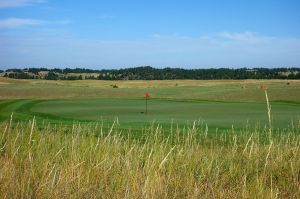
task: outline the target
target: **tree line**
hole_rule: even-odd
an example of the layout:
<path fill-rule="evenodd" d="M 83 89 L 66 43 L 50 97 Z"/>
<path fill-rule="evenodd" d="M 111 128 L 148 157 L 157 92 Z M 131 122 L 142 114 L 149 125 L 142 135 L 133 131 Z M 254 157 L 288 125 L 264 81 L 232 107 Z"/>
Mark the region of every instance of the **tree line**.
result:
<path fill-rule="evenodd" d="M 119 69 L 107 69 L 97 70 L 81 68 L 77 68 L 73 69 L 69 68 L 62 69 L 56 68 L 55 69 L 39 68 L 11 69 L 0 71 L 3 75 L 1 76 L 18 79 L 36 79 L 59 80 L 74 80 L 89 79 L 112 80 L 161 80 L 184 79 L 206 80 L 225 79 L 234 79 L 238 80 L 243 79 L 300 79 L 300 68 L 240 68 L 236 69 L 230 68 L 219 68 L 197 69 L 169 68 L 164 68 L 160 69 L 147 66 L 142 67 Z"/>

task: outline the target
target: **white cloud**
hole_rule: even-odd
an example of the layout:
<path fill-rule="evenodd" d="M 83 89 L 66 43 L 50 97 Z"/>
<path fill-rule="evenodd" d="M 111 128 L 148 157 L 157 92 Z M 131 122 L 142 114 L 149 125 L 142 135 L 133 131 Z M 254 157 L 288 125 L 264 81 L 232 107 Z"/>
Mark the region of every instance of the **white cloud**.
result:
<path fill-rule="evenodd" d="M 194 42 L 197 41 L 197 43 L 202 42 L 208 42 L 212 44 L 219 45 L 234 45 L 232 44 L 238 45 L 236 44 L 245 45 L 256 45 L 269 43 L 273 41 L 279 39 L 275 37 L 261 35 L 257 33 L 251 32 L 243 32 L 239 33 L 229 32 L 222 32 L 218 33 L 209 35 L 201 35 L 197 37 L 188 36 L 180 35 L 176 34 L 162 35 L 158 33 L 152 35 L 153 39 L 167 40 L 180 41 L 185 40 L 189 40 Z"/>
<path fill-rule="evenodd" d="M 170 35 L 165 35 L 156 34 L 147 39 L 127 40 L 101 40 L 71 39 L 67 36 L 63 39 L 60 34 L 54 34 L 49 36 L 48 33 L 44 35 L 31 35 L 16 37 L 8 36 L 0 38 L 0 61 L 0 65 L 15 66 L 20 66 L 24 65 L 33 66 L 39 66 L 47 64 L 57 66 L 102 66 L 111 67 L 149 65 L 155 66 L 192 67 L 255 67 L 272 67 L 299 66 L 300 62 L 300 38 L 287 38 L 263 36 L 259 36 L 255 34 L 256 39 L 253 41 L 264 41 L 256 43 L 248 43 L 249 39 L 245 39 L 241 37 L 242 33 L 229 33 L 226 38 L 221 36 L 217 33 L 212 35 L 193 37 Z M 272 38 L 272 40 L 266 41 L 259 38 Z M 237 34 L 238 37 L 231 36 Z"/>
<path fill-rule="evenodd" d="M 45 21 L 41 20 L 30 19 L 22 18 L 8 18 L 6 19 L 1 19 L 0 22 L 0 28 L 13 28 L 25 26 L 33 26 L 40 25 L 45 23 Z"/>
<path fill-rule="evenodd" d="M 227 32 L 220 32 L 222 33 L 218 33 L 217 36 L 221 37 L 221 38 L 233 41 L 247 43 L 257 43 L 266 42 L 274 39 L 275 38 L 271 37 L 262 36 L 252 32 L 235 33 Z"/>
<path fill-rule="evenodd" d="M 0 0 L 0 8 L 14 7 L 18 7 L 32 5 L 46 2 L 46 0 Z"/>
<path fill-rule="evenodd" d="M 23 18 L 8 18 L 6 19 L 0 19 L 0 28 L 15 28 L 27 26 L 35 26 L 49 24 L 47 25 L 52 24 L 60 25 L 64 25 L 72 23 L 68 20 L 50 21 L 33 19 Z"/>

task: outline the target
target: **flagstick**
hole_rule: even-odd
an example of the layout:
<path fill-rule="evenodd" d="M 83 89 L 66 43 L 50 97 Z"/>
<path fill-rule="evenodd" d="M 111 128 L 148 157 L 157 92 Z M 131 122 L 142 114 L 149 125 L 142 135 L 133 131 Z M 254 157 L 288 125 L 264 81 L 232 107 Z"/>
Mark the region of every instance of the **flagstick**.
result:
<path fill-rule="evenodd" d="M 146 112 L 145 112 L 147 115 L 147 99 L 148 99 L 146 95 Z"/>

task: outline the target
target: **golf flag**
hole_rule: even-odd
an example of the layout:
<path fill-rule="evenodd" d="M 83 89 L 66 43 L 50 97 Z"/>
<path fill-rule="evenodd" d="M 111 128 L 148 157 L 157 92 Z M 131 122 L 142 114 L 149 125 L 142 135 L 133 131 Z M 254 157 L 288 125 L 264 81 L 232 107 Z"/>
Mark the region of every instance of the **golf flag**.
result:
<path fill-rule="evenodd" d="M 149 98 L 150 96 L 148 92 L 145 93 L 145 98 Z"/>
<path fill-rule="evenodd" d="M 146 107 L 145 114 L 149 113 L 148 112 L 148 104 L 147 103 L 148 99 L 150 96 L 148 92 L 146 92 L 145 94 L 145 98 L 146 104 L 145 102 Z"/>

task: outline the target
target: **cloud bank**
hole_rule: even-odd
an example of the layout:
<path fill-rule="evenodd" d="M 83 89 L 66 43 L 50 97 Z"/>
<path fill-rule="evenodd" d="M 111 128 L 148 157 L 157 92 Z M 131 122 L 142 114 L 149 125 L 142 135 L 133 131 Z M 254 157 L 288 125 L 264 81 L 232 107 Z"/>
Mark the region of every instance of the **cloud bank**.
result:
<path fill-rule="evenodd" d="M 43 0 L 1 0 L 0 3 L 0 8 L 18 7 L 27 6 L 37 4 L 44 3 L 47 1 Z"/>
<path fill-rule="evenodd" d="M 254 33 L 249 32 L 239 33 L 222 32 L 211 35 L 206 35 L 197 37 L 179 36 L 173 35 L 169 36 L 165 36 L 157 34 L 146 39 L 134 40 L 97 40 L 61 38 L 38 35 L 39 37 L 34 36 L 21 39 L 7 38 L 0 39 L 0 44 L 5 50 L 0 51 L 0 65 L 13 66 L 29 66 L 86 67 L 102 67 L 113 68 L 133 66 L 148 65 L 159 67 L 164 67 L 168 66 L 173 67 L 300 67 L 300 38 L 284 38 L 264 36 Z"/>
<path fill-rule="evenodd" d="M 71 21 L 69 20 L 67 20 L 51 21 L 35 19 L 21 18 L 9 18 L 5 19 L 0 19 L 0 28 L 16 28 L 30 26 L 48 25 L 66 25 L 71 23 Z"/>
<path fill-rule="evenodd" d="M 40 25 L 45 23 L 45 21 L 41 20 L 30 19 L 22 18 L 8 18 L 6 19 L 1 19 L 0 22 L 0 28 L 13 28 L 25 26 L 33 26 Z"/>

